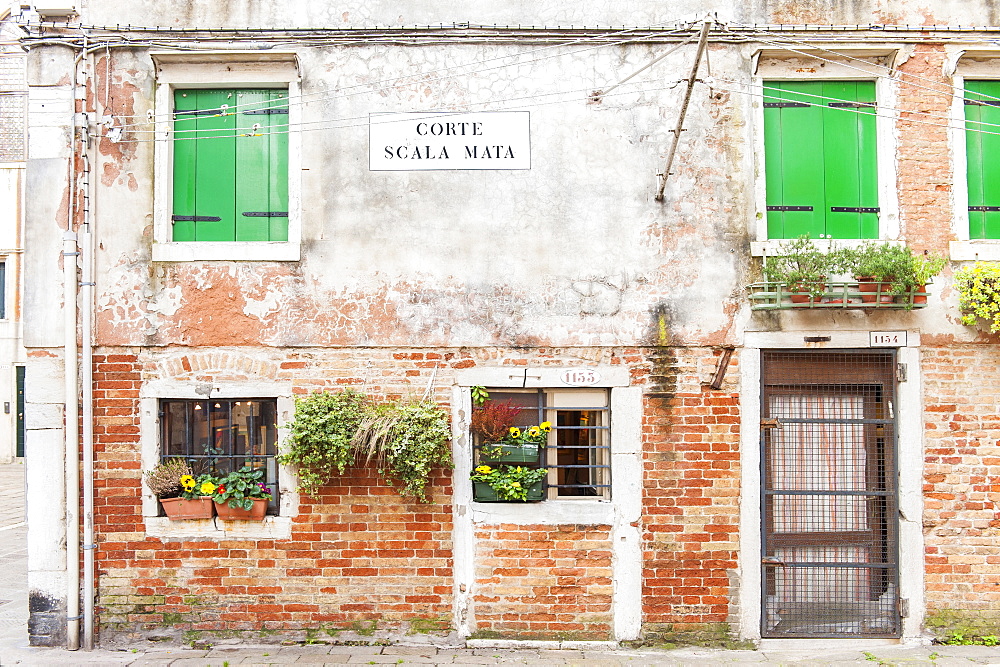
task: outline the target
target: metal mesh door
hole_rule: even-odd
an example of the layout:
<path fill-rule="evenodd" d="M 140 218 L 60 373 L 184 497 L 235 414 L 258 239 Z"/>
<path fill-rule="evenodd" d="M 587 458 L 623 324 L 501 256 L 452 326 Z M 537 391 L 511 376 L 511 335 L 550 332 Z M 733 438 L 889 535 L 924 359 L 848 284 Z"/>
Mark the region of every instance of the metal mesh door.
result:
<path fill-rule="evenodd" d="M 899 635 L 896 505 L 895 418 L 894 412 L 895 354 L 894 350 L 850 352 L 769 351 L 762 354 L 762 478 L 762 637 L 890 637 Z"/>

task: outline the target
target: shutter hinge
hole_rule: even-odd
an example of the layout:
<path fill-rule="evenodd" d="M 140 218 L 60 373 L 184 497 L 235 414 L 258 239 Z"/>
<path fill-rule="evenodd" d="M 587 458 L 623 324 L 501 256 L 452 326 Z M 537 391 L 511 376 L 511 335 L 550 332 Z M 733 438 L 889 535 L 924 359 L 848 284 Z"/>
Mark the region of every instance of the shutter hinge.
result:
<path fill-rule="evenodd" d="M 1000 106 L 1000 100 L 976 100 L 966 99 L 964 101 L 965 105 L 984 106 Z"/>
<path fill-rule="evenodd" d="M 243 212 L 242 215 L 248 217 L 288 217 L 288 211 L 249 211 L 247 212 Z"/>
<path fill-rule="evenodd" d="M 980 212 L 995 212 L 1000 211 L 1000 206 L 969 206 L 968 209 L 969 211 Z"/>
<path fill-rule="evenodd" d="M 213 216 L 196 216 L 174 215 L 171 218 L 172 222 L 184 221 L 199 222 L 217 222 L 221 221 L 221 217 Z"/>
<path fill-rule="evenodd" d="M 832 206 L 830 208 L 831 212 L 843 212 L 866 213 L 879 213 L 880 211 L 879 207 L 838 207 Z"/>
<path fill-rule="evenodd" d="M 897 382 L 907 382 L 907 367 L 905 363 L 896 363 L 896 378 Z"/>
<path fill-rule="evenodd" d="M 830 102 L 827 107 L 844 108 L 874 108 L 876 107 L 875 103 L 861 102 Z"/>
<path fill-rule="evenodd" d="M 264 115 L 285 114 L 289 113 L 287 108 L 276 108 L 274 109 L 262 109 L 246 111 L 241 112 L 245 115 Z"/>
<path fill-rule="evenodd" d="M 778 205 L 776 206 L 768 206 L 766 207 L 768 211 L 813 211 L 813 206 L 792 206 Z"/>
<path fill-rule="evenodd" d="M 905 598 L 897 598 L 897 604 L 898 612 L 900 617 L 905 618 L 909 616 L 909 600 Z"/>
<path fill-rule="evenodd" d="M 806 103 L 792 102 L 765 102 L 763 106 L 766 108 L 778 108 L 799 107 L 799 108 L 812 106 Z"/>

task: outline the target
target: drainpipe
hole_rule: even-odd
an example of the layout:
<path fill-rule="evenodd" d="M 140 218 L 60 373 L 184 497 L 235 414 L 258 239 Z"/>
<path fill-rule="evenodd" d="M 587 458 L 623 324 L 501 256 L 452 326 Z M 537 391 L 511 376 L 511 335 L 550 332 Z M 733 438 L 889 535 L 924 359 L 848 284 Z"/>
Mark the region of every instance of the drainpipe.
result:
<path fill-rule="evenodd" d="M 79 612 L 80 602 L 79 579 L 80 575 L 79 560 L 80 541 L 79 522 L 79 454 L 77 338 L 77 235 L 70 228 L 64 235 L 63 261 L 64 297 L 64 353 L 66 458 L 65 465 L 66 498 L 67 618 L 67 650 L 77 650 L 79 646 Z"/>
<path fill-rule="evenodd" d="M 96 548 L 94 522 L 94 441 L 93 368 L 93 321 L 95 293 L 94 246 L 91 208 L 94 204 L 93 194 L 94 186 L 91 177 L 91 158 L 92 147 L 88 146 L 84 167 L 84 216 L 80 247 L 82 264 L 81 279 L 81 340 L 83 480 L 83 583 L 84 619 L 83 640 L 84 649 L 89 651 L 94 649 L 95 554 Z M 92 66 L 92 77 L 96 71 Z"/>

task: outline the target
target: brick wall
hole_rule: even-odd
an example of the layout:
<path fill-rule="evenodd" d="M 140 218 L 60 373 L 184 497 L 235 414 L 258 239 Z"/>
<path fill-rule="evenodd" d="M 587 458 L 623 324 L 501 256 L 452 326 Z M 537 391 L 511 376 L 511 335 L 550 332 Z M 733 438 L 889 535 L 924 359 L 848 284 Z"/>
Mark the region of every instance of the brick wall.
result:
<path fill-rule="evenodd" d="M 1000 629 L 1000 462 L 1000 413 L 1000 376 L 982 370 L 1000 368 L 1000 350 L 994 345 L 957 345 L 923 349 L 925 455 L 924 462 L 924 491 L 925 583 L 929 626 L 948 629 L 970 624 L 981 634 L 996 634 Z"/>
<path fill-rule="evenodd" d="M 491 349 L 454 351 L 333 350 L 261 351 L 192 350 L 182 355 L 148 351 L 138 354 L 108 353 L 95 358 L 97 437 L 100 624 L 106 633 L 164 634 L 177 638 L 236 632 L 252 637 L 345 630 L 365 634 L 377 630 L 404 632 L 413 625 L 434 630 L 452 628 L 451 471 L 439 470 L 429 503 L 417 504 L 401 499 L 371 467 L 355 468 L 323 488 L 319 498 L 303 497 L 289 539 L 157 539 L 143 533 L 138 401 L 140 382 L 167 377 L 181 382 L 238 381 L 264 377 L 291 381 L 295 393 L 354 385 L 378 397 L 420 396 L 434 376 L 433 396 L 447 405 L 454 369 L 503 363 L 518 367 L 527 362 L 525 353 Z M 715 371 L 719 352 L 710 348 L 639 349 L 533 350 L 529 361 L 538 365 L 627 364 L 635 383 L 651 388 L 643 416 L 644 481 L 643 550 L 643 569 L 643 613 L 651 632 L 664 623 L 681 630 L 723 623 L 730 617 L 731 575 L 735 568 L 738 478 L 738 403 L 734 387 L 739 371 L 734 357 L 722 392 L 703 386 Z M 612 573 L 610 527 L 606 525 L 517 525 L 477 526 L 472 620 L 481 635 L 607 639 L 612 635 Z"/>
<path fill-rule="evenodd" d="M 737 566 L 737 544 L 739 525 L 739 402 L 735 387 L 739 364 L 734 354 L 722 391 L 714 391 L 701 383 L 711 377 L 720 352 L 701 348 L 673 349 L 669 355 L 655 355 L 652 376 L 660 379 L 653 393 L 646 397 L 642 427 L 643 437 L 645 492 L 643 507 L 644 551 L 643 609 L 646 635 L 684 631 L 700 632 L 727 622 L 731 615 L 731 600 L 736 594 L 729 581 Z"/>
<path fill-rule="evenodd" d="M 612 587 L 610 527 L 569 525 L 558 526 L 502 524 L 477 530 L 474 607 L 477 635 L 529 638 L 598 639 L 611 639 L 611 601 Z"/>

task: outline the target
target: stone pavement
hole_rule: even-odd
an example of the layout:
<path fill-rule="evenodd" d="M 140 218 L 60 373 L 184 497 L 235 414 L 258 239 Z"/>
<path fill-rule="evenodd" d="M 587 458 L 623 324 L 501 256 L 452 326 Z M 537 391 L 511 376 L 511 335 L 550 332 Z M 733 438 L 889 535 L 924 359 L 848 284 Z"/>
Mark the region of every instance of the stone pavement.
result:
<path fill-rule="evenodd" d="M 351 646 L 318 644 L 303 646 L 254 645 L 219 645 L 210 649 L 193 649 L 155 644 L 138 645 L 124 650 L 71 651 L 27 646 L 26 528 L 24 524 L 24 466 L 20 464 L 0 465 L 0 666 L 125 665 L 137 667 L 222 667 L 240 665 L 479 665 L 506 664 L 602 667 L 624 667 L 710 665 L 741 663 L 820 665 L 934 665 L 943 667 L 957 665 L 1000 665 L 1000 648 L 976 646 L 934 646 L 927 644 L 902 645 L 885 642 L 837 641 L 764 642 L 759 650 L 734 650 L 690 648 L 668 650 L 615 648 L 598 642 L 556 645 L 555 641 L 517 644 L 500 640 L 477 640 L 460 647 L 439 647 L 427 645 Z"/>

